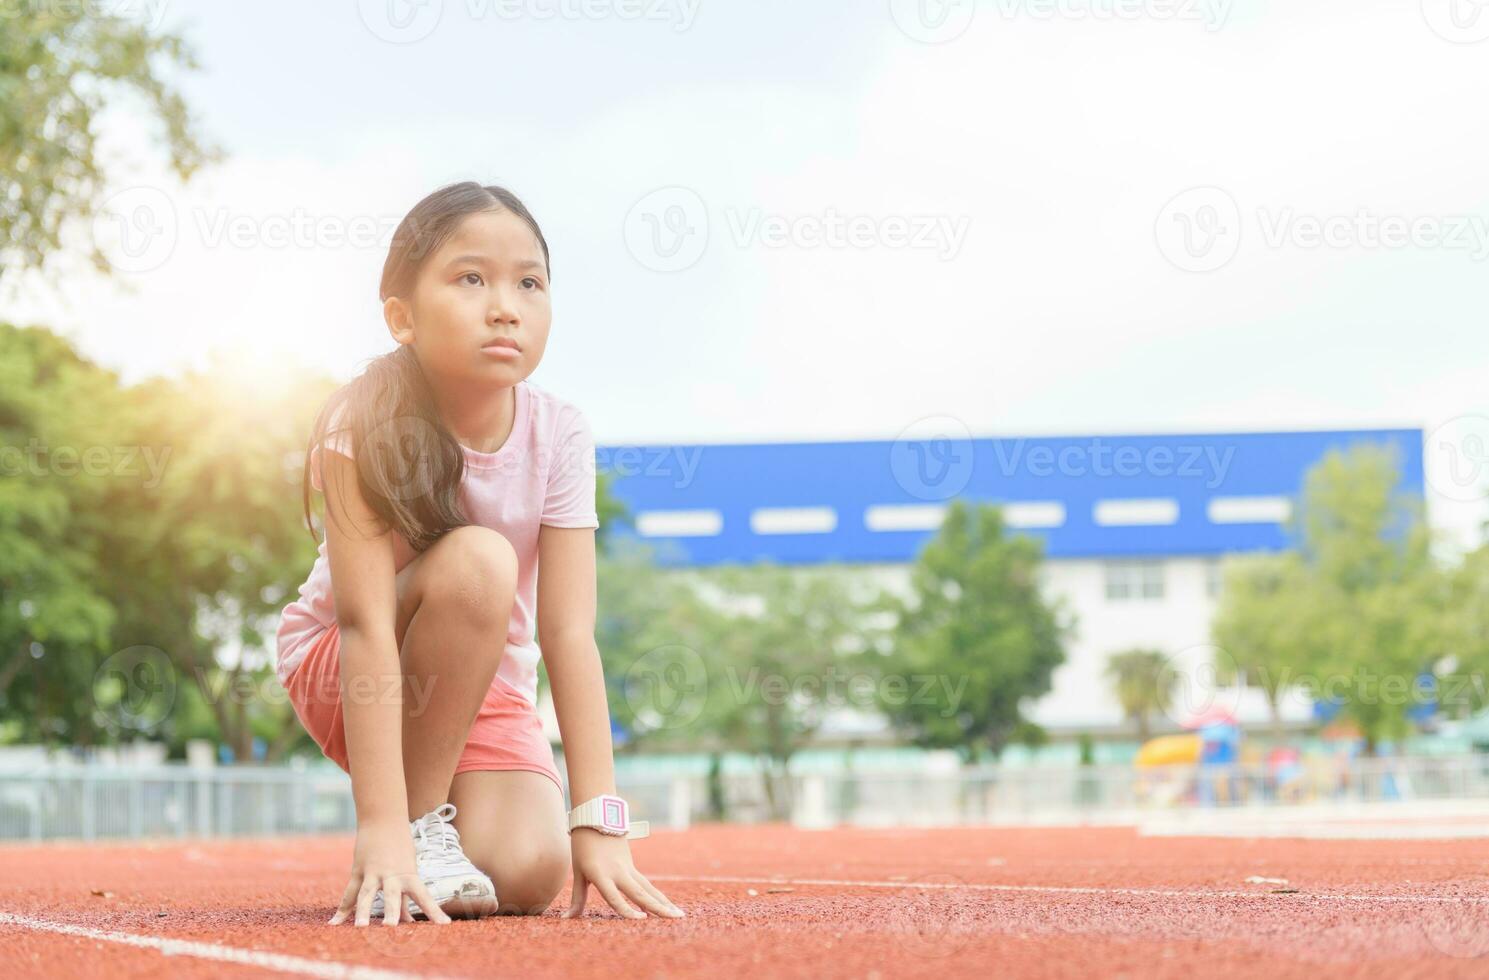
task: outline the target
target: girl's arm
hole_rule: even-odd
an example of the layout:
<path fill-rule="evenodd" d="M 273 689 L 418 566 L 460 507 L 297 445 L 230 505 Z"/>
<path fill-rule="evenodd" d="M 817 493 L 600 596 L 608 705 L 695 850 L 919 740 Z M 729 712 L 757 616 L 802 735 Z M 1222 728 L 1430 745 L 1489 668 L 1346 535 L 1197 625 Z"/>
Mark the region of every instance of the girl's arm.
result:
<path fill-rule="evenodd" d="M 381 522 L 360 493 L 355 461 L 339 452 L 322 453 L 327 516 L 326 541 L 340 641 L 340 688 L 344 730 L 357 819 L 357 833 L 351 877 L 331 925 L 355 915 L 355 925 L 368 925 L 372 898 L 380 888 L 385 898 L 385 922 L 396 924 L 403 916 L 403 894 L 411 896 L 433 921 L 448 922 L 450 918 L 434 902 L 417 873 L 409 820 L 402 752 L 402 684 L 385 682 L 402 674 L 396 635 L 396 594 L 392 531 L 381 529 Z"/>
<path fill-rule="evenodd" d="M 599 795 L 615 793 L 610 718 L 601 662 L 595 638 L 596 600 L 595 529 L 542 526 L 539 532 L 537 603 L 538 634 L 562 738 L 572 806 Z M 684 914 L 633 866 L 628 839 L 607 836 L 591 828 L 578 828 L 570 835 L 575 891 L 565 918 L 577 915 L 583 911 L 589 883 L 594 885 L 610 905 L 624 917 L 643 918 L 646 913 L 632 907 L 626 899 L 660 916 L 678 917 Z"/>

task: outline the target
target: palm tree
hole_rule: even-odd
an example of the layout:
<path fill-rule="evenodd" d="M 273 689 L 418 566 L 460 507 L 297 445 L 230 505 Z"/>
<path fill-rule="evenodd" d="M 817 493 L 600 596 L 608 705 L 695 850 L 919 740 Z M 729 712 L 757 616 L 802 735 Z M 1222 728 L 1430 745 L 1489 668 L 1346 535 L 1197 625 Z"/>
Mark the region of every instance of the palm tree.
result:
<path fill-rule="evenodd" d="M 1136 648 L 1114 654 L 1109 658 L 1105 673 L 1126 717 L 1135 722 L 1140 739 L 1145 741 L 1150 737 L 1149 716 L 1167 711 L 1170 705 L 1175 679 L 1165 654 L 1155 649 Z"/>

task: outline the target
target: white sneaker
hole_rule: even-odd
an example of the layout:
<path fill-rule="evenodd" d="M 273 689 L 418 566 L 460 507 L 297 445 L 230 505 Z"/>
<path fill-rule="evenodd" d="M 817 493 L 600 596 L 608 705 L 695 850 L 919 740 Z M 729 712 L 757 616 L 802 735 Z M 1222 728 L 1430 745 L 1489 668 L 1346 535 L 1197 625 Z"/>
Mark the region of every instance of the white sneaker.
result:
<path fill-rule="evenodd" d="M 450 822 L 457 812 L 455 806 L 447 802 L 410 824 L 415 846 L 416 868 L 421 879 L 436 902 L 451 918 L 475 918 L 496 913 L 497 898 L 492 880 L 471 863 L 460 848 L 458 831 Z M 384 914 L 384 899 L 380 889 L 372 900 L 370 918 L 379 920 Z M 426 919 L 428 915 L 410 898 L 406 898 L 406 905 L 415 918 Z"/>

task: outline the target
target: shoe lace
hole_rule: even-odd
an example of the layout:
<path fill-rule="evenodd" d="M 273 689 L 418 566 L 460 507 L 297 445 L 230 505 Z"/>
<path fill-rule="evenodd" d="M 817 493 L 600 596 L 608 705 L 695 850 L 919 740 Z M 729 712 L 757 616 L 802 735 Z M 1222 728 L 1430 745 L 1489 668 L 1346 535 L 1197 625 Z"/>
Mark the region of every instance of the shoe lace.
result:
<path fill-rule="evenodd" d="M 416 821 L 412 825 L 417 853 L 421 864 L 456 866 L 462 866 L 467 862 L 460 845 L 459 831 L 450 822 L 456 814 L 455 805 L 445 803 Z"/>

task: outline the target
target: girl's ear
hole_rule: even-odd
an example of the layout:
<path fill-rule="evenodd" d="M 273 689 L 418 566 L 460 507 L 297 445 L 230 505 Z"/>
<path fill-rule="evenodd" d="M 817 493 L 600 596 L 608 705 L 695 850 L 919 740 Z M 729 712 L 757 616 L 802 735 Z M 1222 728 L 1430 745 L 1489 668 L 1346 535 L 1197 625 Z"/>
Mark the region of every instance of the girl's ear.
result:
<path fill-rule="evenodd" d="M 400 344 L 406 344 L 413 341 L 413 330 L 411 309 L 403 300 L 396 296 L 390 296 L 384 303 L 383 310 L 386 323 L 393 338 Z"/>

